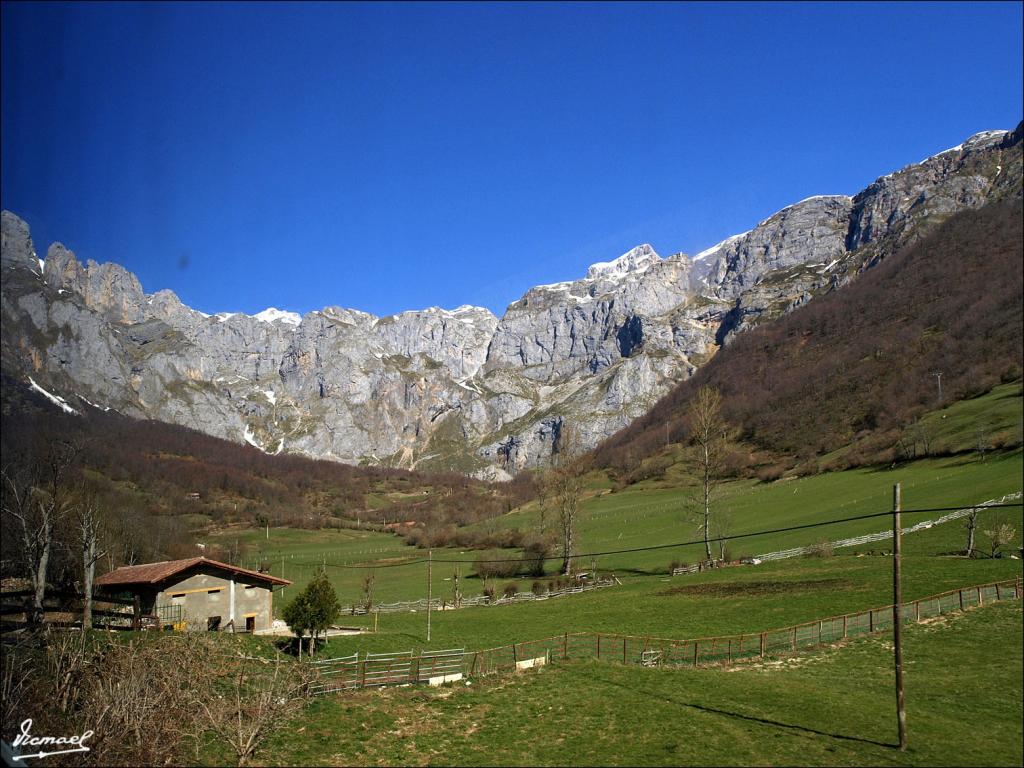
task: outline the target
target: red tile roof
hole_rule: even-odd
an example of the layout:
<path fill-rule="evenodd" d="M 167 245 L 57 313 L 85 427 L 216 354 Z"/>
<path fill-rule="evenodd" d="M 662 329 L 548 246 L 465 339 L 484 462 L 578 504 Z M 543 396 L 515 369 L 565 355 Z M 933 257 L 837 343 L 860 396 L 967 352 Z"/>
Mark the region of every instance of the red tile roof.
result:
<path fill-rule="evenodd" d="M 272 575 L 238 567 L 203 557 L 195 557 L 186 559 L 145 564 L 133 566 L 124 566 L 95 579 L 96 586 L 116 586 L 125 585 L 156 584 L 199 565 L 204 565 L 247 577 L 251 579 L 279 585 L 289 585 L 293 582 Z"/>

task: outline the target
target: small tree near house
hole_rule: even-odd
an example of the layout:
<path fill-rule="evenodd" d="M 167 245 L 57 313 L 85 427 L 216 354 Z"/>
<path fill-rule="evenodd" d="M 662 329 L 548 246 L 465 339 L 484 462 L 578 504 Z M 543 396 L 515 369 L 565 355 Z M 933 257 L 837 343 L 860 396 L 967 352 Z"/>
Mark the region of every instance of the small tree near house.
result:
<path fill-rule="evenodd" d="M 341 611 L 341 605 L 336 593 L 325 572 L 322 568 L 298 596 L 283 609 L 282 616 L 299 640 L 299 652 L 300 658 L 302 653 L 302 638 L 308 633 L 310 637 L 309 654 L 313 653 L 318 636 L 339 618 Z"/>

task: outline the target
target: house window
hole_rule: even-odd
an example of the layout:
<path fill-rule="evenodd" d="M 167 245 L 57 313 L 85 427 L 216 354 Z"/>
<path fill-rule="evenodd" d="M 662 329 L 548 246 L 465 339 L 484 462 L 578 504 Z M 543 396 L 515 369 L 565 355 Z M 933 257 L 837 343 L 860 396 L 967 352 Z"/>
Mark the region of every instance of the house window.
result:
<path fill-rule="evenodd" d="M 219 631 L 221 622 L 221 616 L 209 616 L 207 622 L 207 627 L 208 631 Z"/>

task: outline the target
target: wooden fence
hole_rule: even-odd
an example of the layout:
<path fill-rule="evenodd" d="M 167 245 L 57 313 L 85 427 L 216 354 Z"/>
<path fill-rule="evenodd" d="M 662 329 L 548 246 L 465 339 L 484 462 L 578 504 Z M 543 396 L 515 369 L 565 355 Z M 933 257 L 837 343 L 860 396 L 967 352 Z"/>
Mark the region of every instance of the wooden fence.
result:
<path fill-rule="evenodd" d="M 104 595 L 93 595 L 92 624 L 93 629 L 121 630 L 158 629 L 163 625 L 181 620 L 181 606 L 160 606 L 156 614 L 149 615 L 140 613 L 134 600 Z M 43 602 L 43 624 L 54 627 L 81 627 L 84 596 L 76 592 L 63 590 L 46 590 Z M 4 633 L 29 627 L 28 617 L 31 612 L 34 593 L 30 589 L 10 592 L 0 592 L 0 632 Z"/>
<path fill-rule="evenodd" d="M 892 604 L 859 612 L 826 618 L 787 627 L 755 633 L 685 640 L 603 633 L 569 633 L 562 637 L 561 658 L 591 658 L 650 666 L 671 666 L 696 667 L 783 655 L 861 635 L 890 630 L 893 625 Z M 998 600 L 1020 599 L 1024 590 L 1019 579 L 1011 580 L 957 589 L 902 604 L 904 623 L 912 623 Z"/>
<path fill-rule="evenodd" d="M 698 667 L 733 663 L 784 655 L 857 636 L 890 630 L 893 625 L 892 604 L 859 612 L 825 618 L 761 632 L 684 640 L 608 633 L 576 632 L 471 652 L 462 649 L 382 654 L 365 654 L 313 662 L 321 672 L 315 693 L 327 693 L 381 685 L 423 682 L 459 675 L 474 677 L 544 665 L 550 660 L 589 658 L 648 667 Z M 1000 600 L 1021 599 L 1024 589 L 1019 578 L 953 590 L 902 604 L 904 623 L 908 624 Z"/>
<path fill-rule="evenodd" d="M 434 651 L 387 653 L 365 653 L 361 659 L 359 654 L 310 662 L 317 673 L 317 681 L 311 689 L 316 696 L 359 688 L 406 684 L 450 682 L 461 677 L 465 650 L 460 648 Z"/>

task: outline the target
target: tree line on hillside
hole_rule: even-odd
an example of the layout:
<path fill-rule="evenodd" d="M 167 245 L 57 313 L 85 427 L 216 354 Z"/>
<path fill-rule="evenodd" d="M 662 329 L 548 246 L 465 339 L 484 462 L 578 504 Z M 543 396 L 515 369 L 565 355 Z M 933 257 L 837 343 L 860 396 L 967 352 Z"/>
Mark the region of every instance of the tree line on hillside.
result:
<path fill-rule="evenodd" d="M 809 471 L 822 470 L 817 457 L 855 442 L 837 467 L 892 461 L 907 453 L 906 438 L 921 413 L 960 399 L 982 394 L 1000 383 L 1021 378 L 1024 271 L 1021 200 L 1016 199 L 957 214 L 922 239 L 868 271 L 852 284 L 823 296 L 778 319 L 741 333 L 700 371 L 662 398 L 651 411 L 601 444 L 594 452 L 594 463 L 624 477 L 641 470 L 645 460 L 662 452 L 666 442 L 686 440 L 690 431 L 685 412 L 701 387 L 710 386 L 721 394 L 723 417 L 737 427 L 739 440 L 771 455 L 756 457 L 760 464 L 776 461 L 776 473 L 800 464 Z M 743 456 L 734 456 L 735 471 L 742 470 Z M 939 393 L 937 374 L 941 372 L 942 398 Z"/>
<path fill-rule="evenodd" d="M 434 528 L 464 525 L 504 513 L 530 496 L 531 488 L 528 475 L 506 484 L 490 484 L 455 473 L 425 473 L 385 467 L 360 467 L 290 455 L 275 456 L 178 426 L 85 409 L 80 416 L 63 413 L 46 404 L 29 404 L 4 407 L 3 455 L 17 455 L 35 434 L 55 434 L 83 446 L 80 461 L 109 507 L 131 508 L 135 517 L 170 520 L 187 515 L 204 515 L 217 525 L 234 523 L 316 528 L 329 526 L 380 527 L 411 521 Z M 17 384 L 4 377 L 4 400 Z"/>

